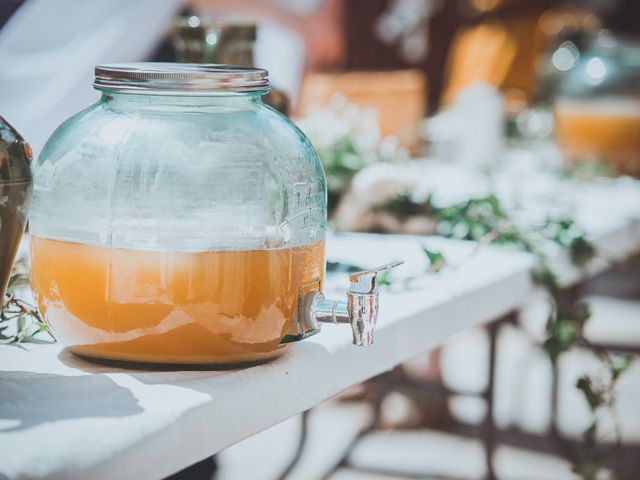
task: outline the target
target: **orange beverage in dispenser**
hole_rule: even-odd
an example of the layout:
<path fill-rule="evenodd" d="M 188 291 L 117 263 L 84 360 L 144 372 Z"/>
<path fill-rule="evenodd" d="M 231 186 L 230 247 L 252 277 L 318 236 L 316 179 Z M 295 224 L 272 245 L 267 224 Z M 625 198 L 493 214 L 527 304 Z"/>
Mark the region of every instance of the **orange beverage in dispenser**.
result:
<path fill-rule="evenodd" d="M 554 109 L 556 125 L 556 139 L 572 162 L 588 159 L 600 159 L 610 163 L 612 167 L 620 173 L 640 176 L 640 100 L 623 98 L 610 99 L 578 100 L 562 99 L 556 102 Z"/>
<path fill-rule="evenodd" d="M 279 354 L 284 347 L 279 343 L 293 321 L 299 286 L 322 280 L 324 268 L 324 242 L 293 248 L 265 250 L 196 252 L 150 251 L 102 247 L 32 237 L 30 242 L 32 261 L 31 279 L 38 305 L 53 330 L 74 353 L 97 358 L 156 363 L 225 364 L 263 360 Z"/>

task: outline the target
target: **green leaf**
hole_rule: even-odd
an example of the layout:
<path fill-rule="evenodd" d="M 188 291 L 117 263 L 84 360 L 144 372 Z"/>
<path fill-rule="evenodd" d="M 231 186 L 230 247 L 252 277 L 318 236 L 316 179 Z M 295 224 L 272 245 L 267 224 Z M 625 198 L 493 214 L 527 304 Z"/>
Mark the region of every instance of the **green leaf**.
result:
<path fill-rule="evenodd" d="M 610 178 L 615 176 L 615 171 L 609 163 L 602 160 L 596 160 L 592 161 L 583 161 L 577 162 L 569 166 L 564 172 L 567 177 L 579 180 L 593 180 L 599 178 Z"/>
<path fill-rule="evenodd" d="M 392 283 L 390 275 L 390 272 L 388 270 L 380 272 L 377 276 L 376 283 L 379 286 L 390 286 Z"/>
<path fill-rule="evenodd" d="M 19 316 L 18 319 L 17 323 L 18 335 L 25 330 L 26 322 L 25 317 L 23 316 Z"/>
<path fill-rule="evenodd" d="M 438 272 L 446 265 L 446 261 L 444 256 L 441 252 L 428 249 L 427 247 L 423 245 L 422 249 L 427 258 L 429 262 L 428 272 Z"/>
<path fill-rule="evenodd" d="M 37 328 L 33 335 L 38 334 L 36 333 L 46 332 L 48 331 L 48 327 L 46 324 L 42 323 L 38 323 L 37 326 Z"/>
<path fill-rule="evenodd" d="M 597 432 L 597 422 L 595 421 L 583 432 L 582 437 L 584 442 L 587 447 L 592 447 L 596 444 Z"/>
<path fill-rule="evenodd" d="M 625 372 L 629 369 L 632 363 L 633 359 L 630 355 L 615 355 L 611 357 L 611 364 L 613 381 L 615 381 Z"/>
<path fill-rule="evenodd" d="M 564 348 L 556 337 L 551 337 L 546 339 L 543 345 L 544 350 L 546 351 L 550 358 L 551 362 L 555 364 L 560 354 L 564 352 Z"/>
<path fill-rule="evenodd" d="M 374 211 L 382 211 L 394 214 L 400 217 L 423 215 L 429 215 L 431 211 L 431 198 L 429 197 L 423 201 L 415 201 L 409 193 L 403 193 L 385 202 L 378 205 L 373 208 Z"/>
<path fill-rule="evenodd" d="M 576 338 L 578 334 L 578 331 L 575 324 L 571 321 L 567 319 L 561 319 L 556 323 L 556 328 L 554 333 L 560 343 L 564 348 L 564 350 L 567 350 Z"/>
<path fill-rule="evenodd" d="M 589 405 L 591 410 L 594 411 L 599 407 L 605 403 L 604 392 L 594 388 L 591 378 L 586 375 L 582 375 L 577 381 L 576 386 L 583 394 Z"/>
<path fill-rule="evenodd" d="M 326 261 L 326 271 L 329 272 L 355 273 L 356 272 L 366 270 L 363 267 L 356 265 L 348 263 L 335 261 Z"/>
<path fill-rule="evenodd" d="M 572 469 L 573 472 L 579 475 L 585 480 L 598 480 L 599 474 L 605 466 L 605 459 L 600 456 L 593 455 L 587 457 L 581 462 L 573 466 Z"/>
<path fill-rule="evenodd" d="M 596 256 L 596 248 L 582 236 L 578 236 L 572 240 L 569 247 L 570 251 L 570 257 L 573 264 L 581 268 L 585 268 Z"/>
<path fill-rule="evenodd" d="M 552 296 L 556 297 L 560 289 L 559 281 L 557 276 L 555 272 L 549 267 L 544 264 L 538 268 L 534 271 L 533 276 L 535 282 L 540 285 L 547 289 Z"/>
<path fill-rule="evenodd" d="M 576 305 L 572 310 L 571 314 L 571 318 L 574 320 L 582 327 L 591 316 L 591 311 L 589 306 L 586 303 L 582 302 Z"/>

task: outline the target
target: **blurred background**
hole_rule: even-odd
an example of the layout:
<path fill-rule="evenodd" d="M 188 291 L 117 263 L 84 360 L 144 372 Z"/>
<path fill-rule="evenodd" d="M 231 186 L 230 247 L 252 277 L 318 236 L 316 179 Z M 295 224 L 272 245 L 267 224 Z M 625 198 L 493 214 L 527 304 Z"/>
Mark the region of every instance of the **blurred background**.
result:
<path fill-rule="evenodd" d="M 274 90 L 264 100 L 297 122 L 310 138 L 323 162 L 329 183 L 331 219 L 335 230 L 424 234 L 434 233 L 434 225 L 409 208 L 395 215 L 374 208 L 404 192 L 428 189 L 429 179 L 408 166 L 421 161 L 456 166 L 463 172 L 494 171 L 511 162 L 544 162 L 570 175 L 589 177 L 640 176 L 640 1 L 634 0 L 126 0 L 0 0 L 0 112 L 31 144 L 36 156 L 59 123 L 99 98 L 92 86 L 94 66 L 101 63 L 137 61 L 220 63 L 268 68 Z M 480 425 L 488 407 L 480 395 L 459 395 L 454 392 L 483 392 L 488 380 L 488 330 L 480 329 L 455 337 L 442 350 L 400 367 L 401 375 L 440 386 L 441 390 L 395 391 L 381 380 L 366 383 L 305 415 L 307 443 L 289 478 L 309 479 L 412 478 L 484 478 L 487 474 L 481 440 L 472 426 Z M 499 335 L 494 412 L 499 428 L 517 428 L 544 439 L 537 443 L 501 446 L 496 452 L 495 467 L 499 479 L 579 479 L 562 453 L 546 447 L 543 434 L 549 430 L 552 375 L 548 360 L 531 337 L 545 321 L 538 298 L 520 319 L 530 330 L 507 326 Z M 277 479 L 297 450 L 301 418 L 294 418 L 232 448 L 176 478 L 206 478 L 214 473 L 218 479 Z M 590 293 L 594 315 L 589 333 L 599 340 L 635 347 L 640 346 L 638 277 L 632 267 L 599 280 Z M 557 429 L 567 438 L 578 438 L 590 422 L 588 407 L 573 387 L 581 369 L 594 360 L 589 352 L 575 351 L 562 358 Z M 619 387 L 619 406 L 624 441 L 635 446 L 640 440 L 640 377 L 636 367 Z M 350 454 L 348 467 L 328 471 L 376 411 L 383 426 L 363 439 Z M 624 299 L 605 295 L 614 285 L 624 287 Z"/>

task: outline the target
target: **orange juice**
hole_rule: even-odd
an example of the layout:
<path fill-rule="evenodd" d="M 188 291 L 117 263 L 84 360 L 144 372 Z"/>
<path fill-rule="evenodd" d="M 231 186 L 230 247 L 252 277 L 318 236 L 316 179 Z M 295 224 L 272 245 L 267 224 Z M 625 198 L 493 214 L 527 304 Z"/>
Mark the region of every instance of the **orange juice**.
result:
<path fill-rule="evenodd" d="M 275 356 L 282 351 L 281 340 L 293 321 L 299 287 L 317 280 L 322 281 L 324 266 L 324 242 L 294 248 L 263 250 L 194 252 L 150 251 L 102 247 L 31 237 L 32 283 L 38 305 L 56 335 L 75 353 L 97 358 L 156 363 L 227 364 L 258 361 Z"/>
<path fill-rule="evenodd" d="M 640 100 L 621 98 L 619 99 L 577 100 L 559 100 L 555 106 L 556 134 L 558 142 L 567 154 L 570 161 L 577 161 L 590 158 L 600 159 L 608 162 L 619 172 L 640 177 Z"/>

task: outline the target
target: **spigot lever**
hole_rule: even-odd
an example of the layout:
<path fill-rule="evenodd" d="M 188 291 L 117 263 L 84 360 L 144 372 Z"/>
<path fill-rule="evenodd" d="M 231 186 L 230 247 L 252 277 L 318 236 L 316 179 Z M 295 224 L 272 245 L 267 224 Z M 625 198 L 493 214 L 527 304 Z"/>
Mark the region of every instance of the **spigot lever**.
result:
<path fill-rule="evenodd" d="M 396 267 L 405 263 L 401 261 L 396 261 L 384 265 L 372 268 L 368 270 L 354 273 L 350 277 L 350 287 L 347 293 L 347 299 L 349 316 L 353 334 L 353 344 L 360 346 L 369 346 L 373 344 L 373 334 L 378 319 L 379 301 L 379 294 L 376 283 L 378 274 Z"/>
<path fill-rule="evenodd" d="M 359 293 L 371 293 L 376 287 L 376 280 L 379 273 L 390 270 L 403 264 L 403 261 L 395 261 L 384 265 L 375 267 L 370 269 L 354 273 L 350 275 L 350 292 Z"/>

